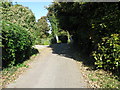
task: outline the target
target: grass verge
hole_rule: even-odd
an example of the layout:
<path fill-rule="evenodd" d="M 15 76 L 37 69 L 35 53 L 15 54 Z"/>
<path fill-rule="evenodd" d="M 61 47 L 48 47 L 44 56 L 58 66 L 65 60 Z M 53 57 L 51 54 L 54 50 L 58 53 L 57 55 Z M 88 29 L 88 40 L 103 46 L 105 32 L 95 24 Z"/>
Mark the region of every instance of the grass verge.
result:
<path fill-rule="evenodd" d="M 90 88 L 107 88 L 111 89 L 109 88 L 113 89 L 114 88 L 120 90 L 120 75 L 113 73 L 109 71 L 106 71 L 102 69 L 96 69 L 95 66 L 94 61 L 92 57 L 85 56 L 84 54 L 80 53 L 82 51 L 77 50 L 79 49 L 73 48 L 74 51 L 73 52 L 75 55 L 74 56 L 78 64 L 78 66 L 80 69 L 80 70 L 84 77 L 86 81 L 87 83 L 88 81 L 89 87 Z M 73 47 L 72 45 L 71 48 Z"/>
<path fill-rule="evenodd" d="M 120 89 L 120 82 L 118 76 L 113 75 L 110 73 L 103 70 L 97 70 L 93 72 L 88 75 L 89 79 L 94 83 L 98 84 L 100 87 L 101 88 L 113 88 Z"/>
<path fill-rule="evenodd" d="M 83 75 L 88 83 L 89 83 L 91 89 L 92 88 L 114 88 L 120 90 L 120 77 L 119 76 L 114 74 L 114 75 L 109 71 L 105 71 L 101 69 L 97 69 L 97 70 L 91 68 L 91 67 L 84 65 L 82 61 L 77 61 L 82 74 L 83 74 Z"/>

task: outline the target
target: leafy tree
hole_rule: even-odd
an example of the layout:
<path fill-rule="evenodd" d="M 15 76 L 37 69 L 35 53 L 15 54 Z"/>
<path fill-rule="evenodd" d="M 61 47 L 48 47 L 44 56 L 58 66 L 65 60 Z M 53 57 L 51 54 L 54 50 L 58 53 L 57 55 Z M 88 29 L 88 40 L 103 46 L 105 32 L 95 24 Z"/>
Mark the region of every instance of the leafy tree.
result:
<path fill-rule="evenodd" d="M 37 30 L 36 31 L 36 44 L 44 44 L 44 42 L 42 41 L 44 41 L 49 37 L 49 33 L 48 33 L 50 29 L 50 28 L 47 21 L 47 17 L 45 16 L 43 16 L 39 19 L 38 20 L 36 23 Z"/>
<path fill-rule="evenodd" d="M 2 51 L 2 59 L 3 67 L 7 67 L 8 65 L 10 66 L 23 62 L 25 60 L 27 59 L 25 58 L 29 58 L 31 52 L 31 48 L 33 44 L 33 40 L 31 35 L 30 34 L 26 29 L 25 31 L 25 28 L 19 26 L 19 25 L 4 21 L 2 23 L 2 46 L 3 44 Z"/>
<path fill-rule="evenodd" d="M 47 8 L 49 12 L 48 12 L 47 16 L 52 28 L 52 33 L 53 37 L 55 37 L 58 44 L 59 40 L 58 35 L 59 30 L 58 23 L 57 17 L 56 19 L 53 9 L 53 6 L 51 4 L 51 6 Z"/>
<path fill-rule="evenodd" d="M 31 36 L 33 34 L 36 29 L 35 25 L 36 21 L 35 23 L 35 17 L 31 10 L 27 7 L 25 7 L 21 5 L 15 4 L 17 5 L 12 5 L 12 3 L 8 2 L 2 2 L 1 15 L 2 13 L 2 20 L 9 21 L 9 22 L 17 24 L 23 27 L 27 30 L 31 32 Z"/>
<path fill-rule="evenodd" d="M 50 30 L 49 26 L 47 22 L 47 18 L 48 17 L 45 16 L 41 17 L 39 20 L 38 18 L 37 27 L 38 27 L 37 31 L 40 37 L 40 38 L 44 38 L 48 37 L 49 33 L 47 32 Z"/>
<path fill-rule="evenodd" d="M 106 69 L 108 66 L 107 70 L 111 70 L 115 71 L 117 68 L 117 72 L 118 71 L 120 67 L 120 63 L 119 62 L 120 58 L 119 58 L 117 54 L 119 54 L 120 52 L 118 49 L 120 45 L 116 43 L 118 43 L 120 35 L 120 16 L 119 3 L 104 3 L 106 2 L 101 3 L 95 2 L 97 3 L 89 2 L 54 2 L 50 7 L 49 9 L 48 9 L 51 14 L 53 13 L 59 24 L 59 28 L 66 30 L 70 33 L 75 43 L 75 45 L 79 47 L 82 53 L 86 54 L 88 56 L 92 55 L 95 58 L 97 67 L 101 66 L 99 67 Z M 118 52 L 116 52 L 116 55 L 112 55 L 114 54 L 114 50 L 118 50 Z M 103 55 L 107 55 L 104 57 L 108 57 L 104 60 L 104 59 Z M 111 46 L 106 43 L 112 43 L 112 46 Z M 114 48 L 115 44 L 117 46 Z M 108 67 L 109 65 L 111 63 L 110 67 Z M 93 52 L 94 54 L 94 55 L 92 54 Z M 106 62 L 109 61 L 109 63 Z M 100 48 L 101 46 L 102 48 Z M 102 49 L 102 51 L 100 50 Z M 119 59 L 118 61 L 118 57 Z M 51 23 L 52 25 L 52 22 Z M 110 38 L 112 39 L 109 39 Z M 107 41 L 104 41 L 105 40 Z M 109 48 L 111 49 L 108 49 Z"/>
<path fill-rule="evenodd" d="M 2 58 L 3 62 L 1 63 L 3 63 L 3 67 L 7 67 L 8 65 L 12 66 L 10 65 L 15 65 L 15 64 L 23 62 L 27 57 L 28 59 L 31 53 L 31 49 L 34 42 L 34 37 L 33 39 L 35 28 L 37 28 L 33 25 L 35 25 L 35 19 L 34 15 L 31 10 L 30 10 L 26 7 L 21 6 L 23 5 L 14 5 L 10 2 L 1 2 L 0 5 L 1 3 L 0 13 L 2 17 L 0 23 L 0 24 L 2 28 L 1 32 L 0 33 L 2 33 L 2 54 L 3 54 Z"/>

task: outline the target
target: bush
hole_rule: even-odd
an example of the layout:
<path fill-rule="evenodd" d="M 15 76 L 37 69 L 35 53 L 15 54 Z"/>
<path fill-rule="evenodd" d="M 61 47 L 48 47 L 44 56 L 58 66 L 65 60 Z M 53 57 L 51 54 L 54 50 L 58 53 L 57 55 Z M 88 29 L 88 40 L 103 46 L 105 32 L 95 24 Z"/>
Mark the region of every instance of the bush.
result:
<path fill-rule="evenodd" d="M 3 50 L 2 56 L 3 54 L 2 59 L 3 67 L 8 67 L 6 66 L 14 65 L 23 61 L 27 58 L 28 58 L 30 53 L 31 47 L 33 43 L 31 42 L 33 41 L 31 36 L 28 31 L 21 27 L 17 25 L 13 24 L 9 22 L 3 21 L 2 24 L 2 41 L 3 47 L 2 52 Z"/>
<path fill-rule="evenodd" d="M 33 13 L 28 7 L 25 7 L 21 5 L 17 4 L 13 5 L 13 4 L 14 3 L 10 2 L 5 1 L 7 2 L 2 2 L 1 5 L 0 12 L 2 17 L 1 20 L 10 22 L 18 25 L 22 27 L 31 32 L 32 37 L 34 37 L 34 40 L 32 41 L 35 41 L 36 37 L 35 38 L 35 33 L 37 28 L 34 14 Z"/>
<path fill-rule="evenodd" d="M 103 40 L 99 43 L 98 44 L 98 49 L 95 51 L 94 51 L 93 55 L 96 60 L 95 64 L 96 64 L 98 68 L 103 68 L 107 70 L 115 70 L 113 71 L 117 70 L 118 71 L 119 70 L 120 72 L 120 41 L 119 43 L 120 39 L 120 34 L 113 34 L 109 37 L 105 37 L 101 39 Z"/>

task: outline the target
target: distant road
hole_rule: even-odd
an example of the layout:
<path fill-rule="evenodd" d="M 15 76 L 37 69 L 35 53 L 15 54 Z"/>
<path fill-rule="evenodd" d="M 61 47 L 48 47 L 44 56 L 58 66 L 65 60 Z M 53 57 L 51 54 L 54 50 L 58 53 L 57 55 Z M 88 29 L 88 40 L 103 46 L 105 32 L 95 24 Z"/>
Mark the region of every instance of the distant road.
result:
<path fill-rule="evenodd" d="M 12 83 L 8 85 L 7 84 L 7 88 L 87 88 L 87 84 L 84 79 L 75 60 L 71 59 L 73 58 L 65 57 L 65 55 L 63 54 L 67 54 L 67 52 L 71 53 L 69 51 L 69 46 L 68 48 L 67 44 L 57 44 L 50 47 L 45 47 L 43 51 L 39 54 L 31 64 L 29 69 L 21 75 L 20 76 L 17 80 Z"/>

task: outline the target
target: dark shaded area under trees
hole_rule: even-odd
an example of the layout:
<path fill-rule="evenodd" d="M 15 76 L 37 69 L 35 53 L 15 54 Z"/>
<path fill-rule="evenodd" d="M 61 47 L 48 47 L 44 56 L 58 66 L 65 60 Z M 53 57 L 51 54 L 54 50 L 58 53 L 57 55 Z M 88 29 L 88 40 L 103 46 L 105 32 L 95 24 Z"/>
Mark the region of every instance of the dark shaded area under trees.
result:
<path fill-rule="evenodd" d="M 56 27 L 69 32 L 74 42 L 74 46 L 79 48 L 80 51 L 84 56 L 94 58 L 93 60 L 96 67 L 97 68 L 101 69 L 101 68 L 105 70 L 109 70 L 113 72 L 118 73 L 120 72 L 120 16 L 119 3 L 116 2 L 112 3 L 101 3 L 95 2 L 97 3 L 89 2 L 55 2 L 48 8 L 49 14 L 48 12 L 48 17 L 50 20 L 53 16 L 54 19 L 57 23 Z"/>

